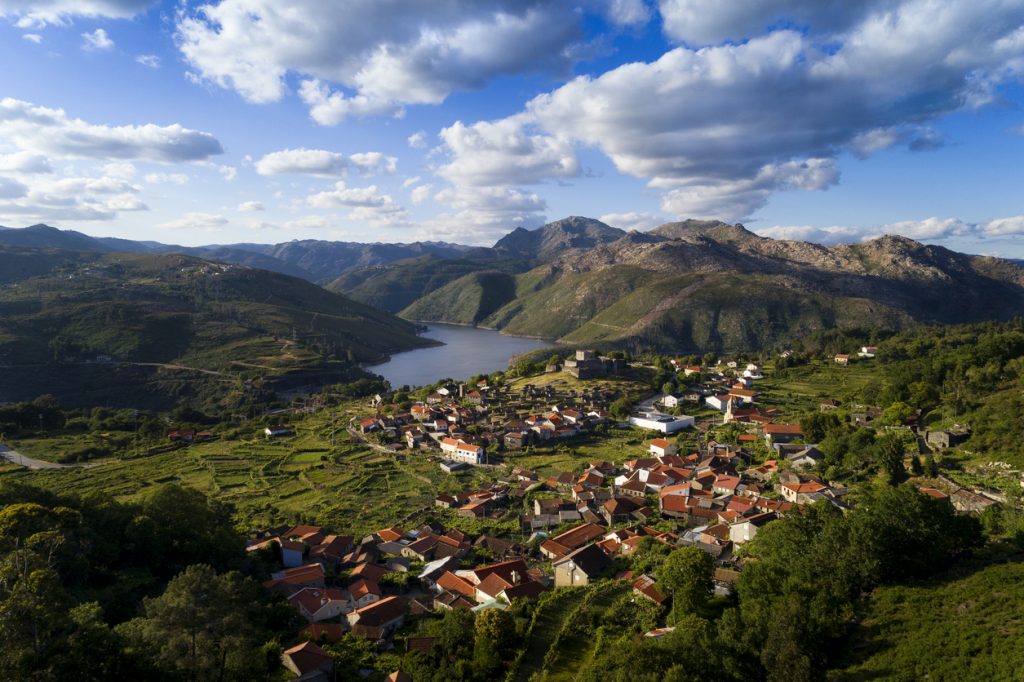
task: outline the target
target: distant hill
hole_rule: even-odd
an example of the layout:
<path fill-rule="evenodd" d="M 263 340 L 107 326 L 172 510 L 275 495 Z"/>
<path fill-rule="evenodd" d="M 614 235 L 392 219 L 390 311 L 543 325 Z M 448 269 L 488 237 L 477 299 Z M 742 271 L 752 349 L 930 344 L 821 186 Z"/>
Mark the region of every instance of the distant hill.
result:
<path fill-rule="evenodd" d="M 0 402 L 30 398 L 43 393 L 54 393 L 67 404 L 172 404 L 179 397 L 208 397 L 304 383 L 325 383 L 366 376 L 357 363 L 383 359 L 386 355 L 430 343 L 416 335 L 415 325 L 292 276 L 174 254 L 140 254 L 0 248 L 0 374 Z"/>
<path fill-rule="evenodd" d="M 0 228 L 0 246 L 60 249 L 75 251 L 145 253 L 177 253 L 280 272 L 320 283 L 328 282 L 353 269 L 385 265 L 395 261 L 429 255 L 445 258 L 494 258 L 490 249 L 438 242 L 418 242 L 407 244 L 358 243 L 305 240 L 271 244 L 234 244 L 191 247 L 113 238 L 96 238 L 71 230 L 63 230 L 40 224 L 24 228 Z"/>
<path fill-rule="evenodd" d="M 514 277 L 514 286 L 503 279 L 493 279 L 494 291 L 478 291 L 489 284 L 470 274 L 424 297 L 401 312 L 407 319 L 481 324 L 511 333 L 552 338 L 576 345 L 653 346 L 667 350 L 688 351 L 759 349 L 809 331 L 838 327 L 875 327 L 898 329 L 917 324 L 948 323 L 1001 319 L 1024 313 L 1024 269 L 1010 261 L 961 254 L 901 237 L 887 236 L 861 244 L 826 247 L 805 242 L 773 240 L 757 236 L 740 226 L 706 220 L 666 224 L 646 234 L 623 233 L 616 239 L 581 248 L 566 248 L 556 257 Z M 518 231 L 505 238 L 518 246 L 528 242 Z M 450 304 L 459 291 L 472 292 L 456 306 Z M 486 301 L 486 306 L 475 310 L 466 300 Z M 499 308 L 491 310 L 496 300 L 506 300 Z M 543 243 L 543 238 L 531 238 L 529 244 Z"/>
<path fill-rule="evenodd" d="M 397 261 L 392 263 L 349 271 L 326 285 L 329 290 L 336 291 L 358 301 L 395 313 L 411 305 L 417 300 L 465 275 L 477 272 L 492 271 L 515 273 L 524 271 L 532 267 L 532 263 L 513 260 L 491 260 L 447 259 L 434 255 L 427 255 L 416 258 Z"/>
<path fill-rule="evenodd" d="M 325 286 L 360 301 L 394 312 L 413 305 L 417 300 L 464 276 L 476 273 L 493 273 L 487 280 L 493 285 L 504 279 L 494 275 L 526 272 L 537 265 L 557 258 L 573 249 L 586 249 L 613 242 L 624 237 L 628 233 L 590 218 L 568 217 L 531 230 L 517 228 L 501 239 L 491 248 L 478 248 L 465 251 L 465 257 L 454 257 L 449 254 L 431 254 L 427 257 L 400 260 L 384 264 L 350 270 Z M 428 301 L 424 304 L 436 312 L 412 309 L 411 314 L 439 320 L 457 317 L 452 309 L 446 309 L 443 298 L 455 295 L 463 305 L 460 309 L 465 313 L 469 294 L 461 292 L 457 285 L 438 293 L 439 302 Z M 465 282 L 472 287 L 482 281 L 477 277 L 468 277 Z M 488 294 L 483 297 L 486 307 L 498 300 Z M 468 316 L 473 319 L 481 318 L 479 309 Z"/>

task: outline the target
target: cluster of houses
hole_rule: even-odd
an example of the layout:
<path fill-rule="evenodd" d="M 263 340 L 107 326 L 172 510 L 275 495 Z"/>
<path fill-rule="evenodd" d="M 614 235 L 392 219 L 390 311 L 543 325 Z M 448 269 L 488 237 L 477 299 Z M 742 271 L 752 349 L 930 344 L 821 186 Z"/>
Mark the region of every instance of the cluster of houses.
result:
<path fill-rule="evenodd" d="M 857 357 L 866 359 L 875 358 L 879 350 L 879 348 L 875 346 L 862 346 L 857 353 Z M 833 359 L 835 363 L 844 366 L 849 364 L 852 358 L 851 354 L 843 353 L 835 354 Z"/>
<path fill-rule="evenodd" d="M 756 381 L 763 378 L 763 368 L 757 363 L 748 363 L 744 366 L 735 361 L 722 362 L 710 367 L 686 364 L 685 359 L 670 360 L 680 379 L 684 381 L 695 376 L 703 378 L 701 383 L 694 382 L 680 395 L 666 395 L 660 400 L 666 408 L 674 408 L 688 403 L 698 405 L 702 403 L 712 409 L 724 413 L 724 423 L 734 422 L 764 424 L 772 422 L 778 415 L 778 411 L 773 409 L 761 409 L 755 405 L 758 395 L 754 387 Z"/>
<path fill-rule="evenodd" d="M 540 387 L 528 384 L 517 390 L 491 386 L 485 379 L 472 386 L 464 384 L 440 386 L 423 400 L 412 404 L 407 411 L 400 411 L 397 405 L 386 405 L 382 400 L 375 402 L 375 413 L 353 421 L 351 427 L 363 435 L 378 434 L 385 447 L 391 451 L 414 450 L 432 451 L 448 461 L 472 465 L 488 464 L 488 453 L 500 450 L 519 450 L 534 444 L 577 437 L 607 423 L 609 405 L 617 396 L 616 392 L 598 389 L 576 391 L 548 386 Z"/>
<path fill-rule="evenodd" d="M 302 633 L 309 641 L 286 650 L 282 659 L 289 670 L 306 680 L 331 670 L 330 656 L 315 642 L 331 642 L 348 633 L 385 645 L 407 619 L 450 609 L 483 610 L 508 608 L 516 598 L 533 600 L 552 588 L 585 586 L 598 579 L 626 580 L 637 597 L 665 606 L 671 599 L 650 575 L 615 569 L 640 548 L 655 542 L 669 548 L 693 546 L 714 557 L 716 591 L 727 592 L 740 574 L 735 549 L 755 538 L 762 527 L 812 504 L 823 503 L 846 509 L 846 488 L 812 474 L 825 455 L 804 440 L 799 424 L 778 423 L 779 411 L 758 407 L 753 383 L 763 376 L 758 364 L 728 363 L 709 369 L 673 361 L 680 376 L 712 377 L 680 397 L 664 396 L 667 408 L 695 398 L 722 412 L 724 422 L 750 425 L 735 443 L 709 442 L 697 451 L 681 454 L 675 441 L 661 436 L 649 441 L 644 452 L 617 465 L 606 461 L 591 461 L 582 471 L 542 474 L 516 466 L 484 486 L 436 496 L 434 505 L 456 517 L 505 521 L 517 514 L 521 533 L 517 539 L 481 534 L 475 537 L 432 521 L 409 530 L 385 528 L 359 540 L 307 525 L 266 529 L 249 543 L 250 552 L 277 545 L 283 566 L 264 586 L 283 594 L 307 623 Z M 569 438 L 607 421 L 607 406 L 616 396 L 598 392 L 573 393 L 528 386 L 518 393 L 489 387 L 483 380 L 475 386 L 442 386 L 404 413 L 377 400 L 377 412 L 352 424 L 364 433 L 383 432 L 398 447 L 436 451 L 450 464 L 485 464 L 488 449 L 517 449 L 553 438 Z M 979 512 L 994 500 L 958 487 L 949 493 L 923 486 L 920 491 L 966 512 Z M 617 371 L 607 360 L 582 351 L 570 363 L 584 375 Z M 947 447 L 963 435 L 957 430 L 926 437 L 931 447 Z M 430 647 L 429 637 L 409 637 L 408 647 Z M 672 627 L 649 631 L 647 637 L 663 637 Z M 754 448 L 771 452 L 766 461 L 754 456 Z M 825 401 L 821 410 L 837 409 L 837 401 Z M 387 679 L 409 679 L 398 671 Z"/>

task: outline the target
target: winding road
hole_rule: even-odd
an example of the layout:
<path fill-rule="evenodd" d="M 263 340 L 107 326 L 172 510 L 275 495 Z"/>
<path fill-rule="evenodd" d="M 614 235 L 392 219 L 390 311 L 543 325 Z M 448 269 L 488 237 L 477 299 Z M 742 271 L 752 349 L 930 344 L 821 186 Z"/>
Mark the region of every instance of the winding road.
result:
<path fill-rule="evenodd" d="M 75 468 L 91 465 L 71 464 L 62 464 L 31 458 L 11 449 L 7 445 L 0 444 L 0 457 L 14 464 L 22 466 L 33 470 Z"/>

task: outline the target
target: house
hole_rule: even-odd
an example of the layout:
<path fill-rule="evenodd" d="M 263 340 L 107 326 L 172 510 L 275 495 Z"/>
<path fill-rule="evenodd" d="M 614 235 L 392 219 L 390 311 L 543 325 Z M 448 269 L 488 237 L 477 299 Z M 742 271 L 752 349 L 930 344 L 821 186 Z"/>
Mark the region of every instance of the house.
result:
<path fill-rule="evenodd" d="M 799 424 L 765 424 L 763 428 L 764 437 L 767 445 L 771 447 L 777 443 L 788 443 L 799 439 L 802 435 L 802 431 Z"/>
<path fill-rule="evenodd" d="M 735 544 L 741 544 L 754 538 L 761 527 L 778 518 L 777 514 L 773 512 L 769 512 L 742 518 L 729 526 L 729 539 Z"/>
<path fill-rule="evenodd" d="M 503 441 L 506 448 L 512 450 L 518 450 L 522 449 L 528 445 L 531 439 L 530 436 L 532 432 L 525 430 L 521 431 L 511 431 L 504 434 Z"/>
<path fill-rule="evenodd" d="M 264 428 L 264 433 L 267 438 L 277 438 L 292 435 L 294 432 L 291 426 L 284 425 L 271 425 Z"/>
<path fill-rule="evenodd" d="M 437 583 L 441 576 L 452 571 L 456 570 L 459 564 L 459 558 L 454 556 L 449 556 L 426 563 L 418 576 L 417 576 L 424 588 L 434 590 Z"/>
<path fill-rule="evenodd" d="M 305 554 L 307 548 L 305 544 L 301 542 L 293 540 L 280 538 L 276 541 L 280 544 L 282 557 L 282 562 L 285 568 L 293 568 L 301 566 L 304 562 Z"/>
<path fill-rule="evenodd" d="M 728 396 L 736 399 L 745 404 L 749 404 L 753 402 L 758 394 L 754 391 L 743 388 L 735 388 L 735 387 L 730 390 Z"/>
<path fill-rule="evenodd" d="M 932 450 L 941 449 L 946 449 L 960 444 L 969 438 L 970 432 L 965 429 L 957 429 L 953 430 L 932 430 L 926 431 L 925 438 L 927 444 Z"/>
<path fill-rule="evenodd" d="M 646 414 L 630 416 L 628 420 L 628 424 L 641 428 L 658 431 L 664 433 L 673 433 L 694 426 L 695 422 L 695 418 L 690 416 L 674 416 L 659 413 L 655 414 Z"/>
<path fill-rule="evenodd" d="M 950 494 L 950 500 L 954 508 L 963 513 L 980 513 L 993 506 L 998 506 L 998 502 L 984 495 L 963 488 L 959 488 Z"/>
<path fill-rule="evenodd" d="M 434 589 L 441 592 L 448 592 L 470 598 L 475 598 L 475 586 L 466 579 L 455 574 L 450 571 L 447 571 L 436 580 Z"/>
<path fill-rule="evenodd" d="M 168 440 L 186 443 L 192 443 L 196 438 L 196 432 L 193 430 L 175 430 L 167 433 Z"/>
<path fill-rule="evenodd" d="M 595 544 L 591 544 L 573 551 L 553 563 L 556 587 L 587 586 L 591 580 L 596 578 L 611 565 L 611 561 L 605 553 Z"/>
<path fill-rule="evenodd" d="M 658 605 L 663 605 L 668 601 L 668 597 L 658 591 L 656 585 L 654 578 L 648 575 L 642 575 L 632 581 L 631 586 L 634 594 L 647 599 Z"/>
<path fill-rule="evenodd" d="M 289 602 L 309 623 L 314 623 L 335 618 L 350 611 L 354 608 L 349 595 L 346 591 L 336 588 L 305 588 L 288 597 Z"/>
<path fill-rule="evenodd" d="M 588 522 L 567 531 L 555 537 L 544 541 L 540 547 L 541 554 L 553 560 L 562 558 L 574 550 L 595 539 L 605 534 L 605 529 L 595 523 Z"/>
<path fill-rule="evenodd" d="M 377 582 L 365 578 L 361 578 L 356 580 L 349 585 L 348 590 L 352 600 L 354 609 L 362 608 L 380 600 L 382 595 L 382 591 Z"/>
<path fill-rule="evenodd" d="M 346 631 L 346 627 L 338 623 L 311 623 L 300 631 L 300 635 L 304 636 L 310 641 L 318 643 L 335 643 L 341 639 Z"/>
<path fill-rule="evenodd" d="M 665 407 L 670 408 L 677 407 L 680 403 L 682 399 L 670 394 L 666 394 L 661 400 L 661 404 Z"/>
<path fill-rule="evenodd" d="M 819 405 L 819 412 L 829 412 L 837 410 L 841 405 L 839 401 L 835 399 L 827 399 L 822 401 Z"/>
<path fill-rule="evenodd" d="M 319 563 L 315 563 L 287 569 L 271 574 L 271 580 L 262 583 L 265 588 L 282 592 L 286 594 L 291 594 L 305 587 L 325 588 L 325 574 L 323 566 Z"/>
<path fill-rule="evenodd" d="M 678 449 L 676 445 L 667 439 L 658 438 L 653 440 L 652 440 L 649 446 L 649 452 L 657 457 L 664 457 L 674 455 L 677 453 Z"/>
<path fill-rule="evenodd" d="M 807 504 L 815 502 L 824 497 L 829 488 L 822 483 L 815 481 L 792 483 L 785 483 L 780 486 L 780 493 L 785 500 L 796 504 Z"/>
<path fill-rule="evenodd" d="M 308 641 L 284 651 L 281 657 L 282 666 L 301 678 L 310 680 L 319 679 L 327 680 L 333 678 L 334 664 L 334 658 L 313 642 Z M 321 676 L 317 677 L 318 672 Z"/>
<path fill-rule="evenodd" d="M 380 634 L 376 639 L 381 639 L 403 625 L 406 612 L 406 604 L 401 598 L 391 596 L 347 614 L 347 619 L 355 634 L 357 625 L 361 626 L 365 634 L 373 635 Z"/>
<path fill-rule="evenodd" d="M 607 500 L 601 505 L 600 512 L 605 521 L 609 526 L 630 520 L 630 515 L 637 507 L 636 503 L 629 497 L 620 497 Z"/>
<path fill-rule="evenodd" d="M 874 358 L 878 352 L 879 348 L 875 346 L 863 346 L 858 354 L 860 357 L 869 358 Z"/>
<path fill-rule="evenodd" d="M 843 365 L 844 366 L 849 364 L 850 358 L 848 354 L 836 354 L 834 357 L 834 362 L 839 365 Z"/>
<path fill-rule="evenodd" d="M 812 468 L 824 459 L 824 454 L 814 446 L 808 446 L 808 447 L 793 453 L 788 454 L 785 459 L 795 468 Z"/>
<path fill-rule="evenodd" d="M 484 457 L 484 449 L 480 446 L 467 443 L 460 439 L 448 438 L 444 438 L 441 442 L 441 448 L 443 453 L 451 460 L 468 464 L 479 464 L 483 463 Z"/>
<path fill-rule="evenodd" d="M 731 402 L 730 396 L 726 394 L 717 394 L 706 397 L 705 400 L 706 405 L 711 408 L 720 411 L 725 411 L 727 408 L 727 404 Z"/>

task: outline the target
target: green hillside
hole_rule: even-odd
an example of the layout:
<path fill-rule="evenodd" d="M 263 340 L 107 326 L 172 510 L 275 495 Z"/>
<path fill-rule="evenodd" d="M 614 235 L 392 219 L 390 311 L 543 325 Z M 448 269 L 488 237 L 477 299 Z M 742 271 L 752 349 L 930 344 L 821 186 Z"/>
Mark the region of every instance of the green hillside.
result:
<path fill-rule="evenodd" d="M 468 274 L 491 270 L 506 272 L 518 272 L 529 266 L 521 261 L 446 259 L 433 255 L 427 255 L 390 264 L 365 268 L 348 272 L 327 284 L 326 288 L 380 309 L 396 313 L 409 306 L 422 297 Z"/>
<path fill-rule="evenodd" d="M 380 359 L 390 353 L 425 344 L 412 324 L 290 276 L 178 255 L 82 253 L 5 249 L 0 254 L 5 273 L 20 272 L 18 282 L 11 276 L 0 291 L 0 361 L 6 380 L 0 386 L 0 401 L 31 398 L 42 393 L 54 393 L 68 404 L 148 402 L 215 393 L 215 388 L 238 390 L 265 384 L 314 383 L 362 375 L 356 364 Z"/>
<path fill-rule="evenodd" d="M 1024 673 L 1024 563 L 1014 562 L 971 571 L 961 570 L 917 585 L 896 585 L 876 589 L 870 598 L 868 608 L 854 635 L 844 648 L 845 661 L 830 679 L 845 682 L 869 680 L 932 680 L 936 682 L 968 680 L 1021 680 Z"/>
<path fill-rule="evenodd" d="M 488 271 L 466 275 L 436 290 L 402 311 L 401 316 L 407 319 L 436 321 L 463 324 L 486 324 L 485 320 L 496 310 L 516 297 L 516 280 L 514 276 L 504 272 Z"/>

